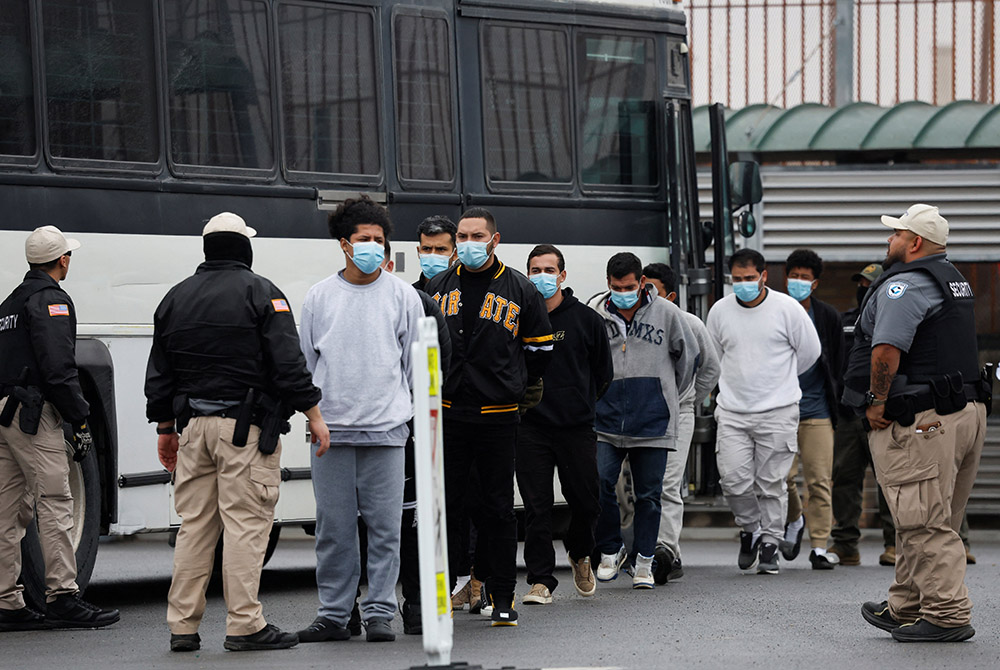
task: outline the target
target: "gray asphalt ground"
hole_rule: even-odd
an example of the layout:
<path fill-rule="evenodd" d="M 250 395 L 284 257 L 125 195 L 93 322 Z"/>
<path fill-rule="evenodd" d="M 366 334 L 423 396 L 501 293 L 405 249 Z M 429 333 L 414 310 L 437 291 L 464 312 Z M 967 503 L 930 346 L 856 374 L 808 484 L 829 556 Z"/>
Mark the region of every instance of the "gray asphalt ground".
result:
<path fill-rule="evenodd" d="M 573 592 L 568 563 L 556 574 L 562 583 L 551 606 L 519 606 L 521 622 L 518 628 L 491 628 L 486 617 L 456 611 L 454 660 L 495 668 L 756 668 L 820 670 L 826 668 L 1000 668 L 1000 533 L 974 531 L 971 542 L 979 564 L 968 568 L 967 579 L 975 605 L 973 622 L 978 633 L 970 642 L 948 645 L 900 644 L 862 620 L 858 611 L 864 600 L 883 600 L 893 570 L 876 565 L 881 546 L 877 536 L 866 536 L 862 543 L 862 566 L 825 572 L 810 570 L 806 550 L 778 576 L 743 575 L 736 569 L 736 530 L 693 529 L 683 543 L 685 578 L 651 591 L 633 591 L 626 575 L 609 584 L 599 584 L 596 597 L 584 600 Z M 426 663 L 420 636 L 404 636 L 399 618 L 393 623 L 398 635 L 395 643 L 369 644 L 358 638 L 345 642 L 303 645 L 287 651 L 235 653 L 223 651 L 225 608 L 219 587 L 210 588 L 208 610 L 201 629 L 202 651 L 192 654 L 170 654 L 164 608 L 173 554 L 162 535 L 103 542 L 88 600 L 122 609 L 122 621 L 107 630 L 7 633 L 0 636 L 0 668 L 147 668 L 158 667 L 404 669 Z M 261 594 L 267 620 L 292 631 L 307 625 L 315 615 L 314 553 L 311 539 L 287 530 L 263 576 Z"/>

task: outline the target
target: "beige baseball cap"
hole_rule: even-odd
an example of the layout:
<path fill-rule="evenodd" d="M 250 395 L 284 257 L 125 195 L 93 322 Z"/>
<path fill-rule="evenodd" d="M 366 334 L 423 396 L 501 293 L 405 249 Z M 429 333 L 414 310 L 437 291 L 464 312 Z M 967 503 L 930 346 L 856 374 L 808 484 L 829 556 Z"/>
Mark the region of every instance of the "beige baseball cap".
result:
<path fill-rule="evenodd" d="M 938 207 L 925 204 L 913 204 L 904 215 L 898 218 L 882 215 L 881 222 L 885 225 L 896 230 L 907 230 L 917 235 L 940 245 L 946 245 L 949 232 L 949 225 L 946 219 L 940 215 Z"/>
<path fill-rule="evenodd" d="M 206 236 L 213 233 L 224 232 L 232 232 L 242 234 L 249 238 L 254 237 L 258 232 L 251 227 L 247 226 L 243 218 L 230 212 L 223 212 L 212 217 L 204 227 L 202 235 Z"/>
<path fill-rule="evenodd" d="M 81 243 L 76 239 L 67 239 L 59 229 L 51 225 L 47 225 L 35 229 L 27 238 L 25 244 L 25 254 L 27 262 L 33 264 L 41 264 L 50 262 L 59 258 L 66 253 L 81 248 Z"/>

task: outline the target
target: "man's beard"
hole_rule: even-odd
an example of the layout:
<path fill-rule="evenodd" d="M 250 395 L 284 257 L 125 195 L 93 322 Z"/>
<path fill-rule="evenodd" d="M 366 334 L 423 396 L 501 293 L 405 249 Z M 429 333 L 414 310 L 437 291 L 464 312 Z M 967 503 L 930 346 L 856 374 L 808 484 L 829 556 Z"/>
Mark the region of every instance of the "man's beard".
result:
<path fill-rule="evenodd" d="M 900 253 L 894 254 L 890 249 L 882 263 L 883 270 L 887 270 L 893 265 L 898 262 L 901 262 L 905 260 L 904 255 Z"/>

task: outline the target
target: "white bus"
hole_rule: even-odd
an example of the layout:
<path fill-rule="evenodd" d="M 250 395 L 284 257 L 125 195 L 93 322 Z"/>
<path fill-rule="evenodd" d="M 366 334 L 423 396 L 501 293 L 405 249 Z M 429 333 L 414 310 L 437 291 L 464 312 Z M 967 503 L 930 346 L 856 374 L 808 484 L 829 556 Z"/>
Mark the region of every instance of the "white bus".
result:
<path fill-rule="evenodd" d="M 364 192 L 387 204 L 397 229 L 393 245 L 396 272 L 411 282 L 418 277 L 414 228 L 431 213 L 457 217 L 468 205 L 486 206 L 496 214 L 502 236 L 499 257 L 519 268 L 535 243 L 556 243 L 566 254 L 570 285 L 583 297 L 603 289 L 606 258 L 626 248 L 646 261 L 669 261 L 680 274 L 684 298 L 693 306 L 712 289 L 704 251 L 714 233 L 717 268 L 732 243 L 732 210 L 751 196 L 728 197 L 724 138 L 715 143 L 719 176 L 714 228 L 704 229 L 698 212 L 684 15 L 664 1 L 460 0 L 145 0 L 4 0 L 0 5 L 0 287 L 6 294 L 26 271 L 22 246 L 28 230 L 51 223 L 83 241 L 65 285 L 80 315 L 78 357 L 97 448 L 72 470 L 79 583 L 87 585 L 101 536 L 163 531 L 178 527 L 169 476 L 157 461 L 154 430 L 145 422 L 143 386 L 153 310 L 168 288 L 190 274 L 203 258 L 199 235 L 205 219 L 224 210 L 240 213 L 256 230 L 254 270 L 276 282 L 297 309 L 310 285 L 343 267 L 342 255 L 326 232 L 326 212 L 350 194 Z M 272 541 L 282 525 L 315 523 L 306 432 L 300 416 L 283 442 L 283 482 Z M 29 597 L 38 603 L 44 584 L 36 535 L 29 529 L 22 575 Z M 757 167 L 750 164 L 734 193 L 751 193 Z"/>

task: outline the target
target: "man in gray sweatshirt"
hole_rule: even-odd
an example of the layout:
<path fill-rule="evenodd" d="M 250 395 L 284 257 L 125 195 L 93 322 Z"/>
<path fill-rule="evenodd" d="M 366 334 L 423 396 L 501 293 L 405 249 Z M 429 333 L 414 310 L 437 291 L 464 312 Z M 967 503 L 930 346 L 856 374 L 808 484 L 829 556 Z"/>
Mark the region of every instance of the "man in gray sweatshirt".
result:
<path fill-rule="evenodd" d="M 311 464 L 316 507 L 317 582 L 320 602 L 317 619 L 299 634 L 300 643 L 350 639 L 348 624 L 361 572 L 357 520 L 359 512 L 368 529 L 368 590 L 361 607 L 369 642 L 394 640 L 391 624 L 397 605 L 395 587 L 399 570 L 399 549 L 404 480 L 404 451 L 412 409 L 410 348 L 417 335 L 417 321 L 425 314 L 417 293 L 406 283 L 380 268 L 392 227 L 386 209 L 366 198 L 346 201 L 329 216 L 330 235 L 339 242 L 346 259 L 345 269 L 313 286 L 306 295 L 300 330 L 301 345 L 314 383 L 324 394 L 319 406 L 330 427 L 330 451 L 314 447 Z"/>

